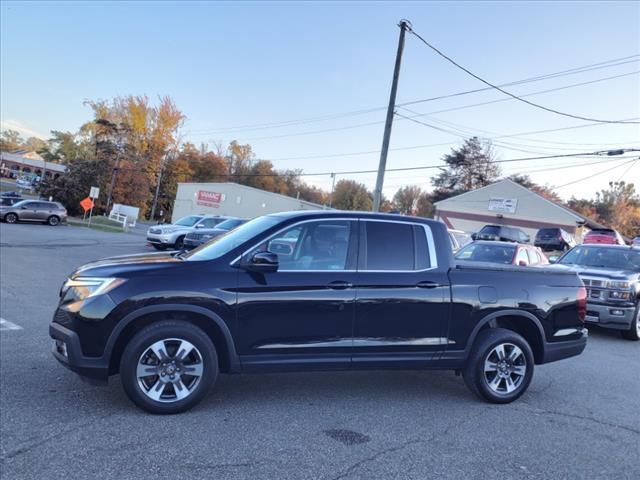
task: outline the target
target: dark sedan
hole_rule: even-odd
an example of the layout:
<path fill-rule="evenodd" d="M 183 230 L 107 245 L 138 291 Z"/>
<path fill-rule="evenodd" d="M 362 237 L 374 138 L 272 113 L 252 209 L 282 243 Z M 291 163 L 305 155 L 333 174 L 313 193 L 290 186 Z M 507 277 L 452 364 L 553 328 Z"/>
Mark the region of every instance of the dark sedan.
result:
<path fill-rule="evenodd" d="M 226 233 L 247 222 L 247 219 L 235 218 L 230 218 L 220 223 L 213 228 L 209 229 L 201 229 L 188 233 L 185 237 L 183 243 L 183 248 L 189 250 L 197 247 L 209 241 Z"/>

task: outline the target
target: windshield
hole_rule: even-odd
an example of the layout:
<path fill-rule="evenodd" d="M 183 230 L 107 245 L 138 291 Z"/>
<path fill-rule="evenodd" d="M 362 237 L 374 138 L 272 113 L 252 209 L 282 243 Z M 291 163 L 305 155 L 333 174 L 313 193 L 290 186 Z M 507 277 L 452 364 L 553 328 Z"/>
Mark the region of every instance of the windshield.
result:
<path fill-rule="evenodd" d="M 244 220 L 238 219 L 228 219 L 218 224 L 215 228 L 217 229 L 226 230 L 230 230 L 236 227 L 244 222 Z"/>
<path fill-rule="evenodd" d="M 640 251 L 629 248 L 616 248 L 597 246 L 589 246 L 583 245 L 573 249 L 561 258 L 558 263 L 562 264 L 586 266 L 627 270 L 636 271 L 640 271 Z"/>
<path fill-rule="evenodd" d="M 489 244 L 472 243 L 461 249 L 455 256 L 456 259 L 463 260 L 485 262 L 507 264 L 511 264 L 515 251 L 515 245 Z"/>
<path fill-rule="evenodd" d="M 14 207 L 19 207 L 27 205 L 32 202 L 29 200 L 22 200 L 18 202 L 17 202 L 12 206 Z"/>
<path fill-rule="evenodd" d="M 204 217 L 198 216 L 188 216 L 182 218 L 177 221 L 176 221 L 174 225 L 191 227 L 191 226 L 195 225 L 198 221 L 202 219 Z"/>
<path fill-rule="evenodd" d="M 222 256 L 256 236 L 281 222 L 284 218 L 276 216 L 263 216 L 252 220 L 225 234 L 218 237 L 212 241 L 204 244 L 181 257 L 185 260 L 194 261 L 212 260 Z"/>
<path fill-rule="evenodd" d="M 481 229 L 479 233 L 486 234 L 496 234 L 496 235 L 500 234 L 500 227 L 496 226 L 486 226 Z"/>

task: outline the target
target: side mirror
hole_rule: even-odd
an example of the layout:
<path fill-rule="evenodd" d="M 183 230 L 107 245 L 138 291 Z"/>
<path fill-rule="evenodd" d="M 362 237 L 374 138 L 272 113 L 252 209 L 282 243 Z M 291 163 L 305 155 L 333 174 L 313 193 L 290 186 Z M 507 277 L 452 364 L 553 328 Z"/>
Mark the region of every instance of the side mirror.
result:
<path fill-rule="evenodd" d="M 204 228 L 204 224 L 200 223 L 202 224 L 198 224 L 194 227 L 197 229 L 199 229 Z"/>
<path fill-rule="evenodd" d="M 526 261 L 522 260 L 521 260 L 518 262 L 518 266 L 526 266 L 528 265 Z"/>
<path fill-rule="evenodd" d="M 265 251 L 263 252 L 259 252 L 253 255 L 243 266 L 248 270 L 261 273 L 270 273 L 278 271 L 279 264 L 278 255 L 272 252 Z"/>
<path fill-rule="evenodd" d="M 549 263 L 554 264 L 552 263 L 557 263 L 557 262 L 559 258 L 558 256 L 550 256 L 548 259 Z"/>
<path fill-rule="evenodd" d="M 471 239 L 475 241 L 477 238 L 477 233 L 472 233 L 471 235 Z"/>

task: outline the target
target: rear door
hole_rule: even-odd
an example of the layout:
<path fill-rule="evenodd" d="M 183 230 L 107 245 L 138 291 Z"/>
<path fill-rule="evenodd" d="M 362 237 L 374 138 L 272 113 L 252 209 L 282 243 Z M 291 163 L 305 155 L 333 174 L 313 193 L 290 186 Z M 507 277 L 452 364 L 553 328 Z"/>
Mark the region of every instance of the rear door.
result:
<path fill-rule="evenodd" d="M 389 366 L 389 357 L 395 358 L 401 364 L 407 361 L 420 362 L 428 361 L 448 343 L 446 337 L 450 312 L 449 283 L 446 269 L 439 267 L 432 233 L 428 225 L 397 221 L 361 219 L 356 296 L 356 312 L 354 324 L 353 355 L 353 367 L 370 366 L 378 362 L 383 366 Z"/>

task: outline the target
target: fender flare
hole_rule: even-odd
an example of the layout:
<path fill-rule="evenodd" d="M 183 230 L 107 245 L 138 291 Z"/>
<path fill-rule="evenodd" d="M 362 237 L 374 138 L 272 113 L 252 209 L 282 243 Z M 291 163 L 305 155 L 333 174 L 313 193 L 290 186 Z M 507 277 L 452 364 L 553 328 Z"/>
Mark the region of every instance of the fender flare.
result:
<path fill-rule="evenodd" d="M 493 320 L 497 319 L 504 316 L 517 316 L 528 319 L 536 325 L 542 342 L 543 354 L 547 343 L 543 327 L 539 319 L 529 312 L 515 309 L 511 309 L 507 310 L 503 310 L 492 313 L 484 317 L 476 324 L 469 337 L 465 350 L 465 357 L 468 355 L 472 347 L 481 328 Z"/>
<path fill-rule="evenodd" d="M 199 314 L 209 318 L 219 328 L 223 335 L 229 355 L 229 364 L 231 372 L 240 372 L 240 362 L 230 330 L 222 318 L 210 310 L 199 306 L 183 304 L 157 304 L 139 308 L 129 313 L 119 321 L 111 333 L 107 341 L 103 355 L 106 360 L 110 361 L 113 350 L 118 339 L 125 328 L 142 316 L 153 313 L 175 311 Z"/>

